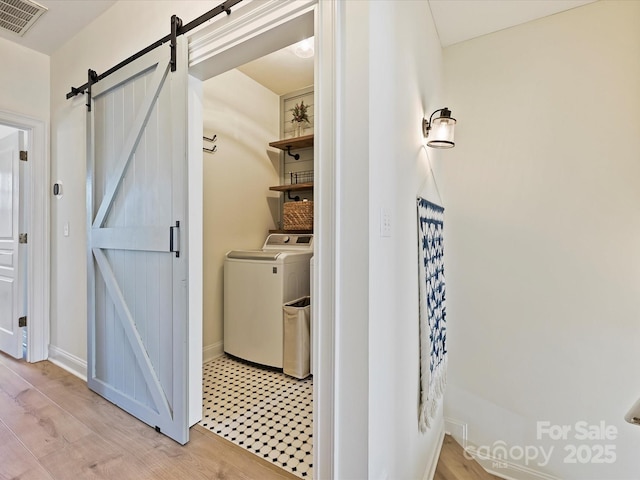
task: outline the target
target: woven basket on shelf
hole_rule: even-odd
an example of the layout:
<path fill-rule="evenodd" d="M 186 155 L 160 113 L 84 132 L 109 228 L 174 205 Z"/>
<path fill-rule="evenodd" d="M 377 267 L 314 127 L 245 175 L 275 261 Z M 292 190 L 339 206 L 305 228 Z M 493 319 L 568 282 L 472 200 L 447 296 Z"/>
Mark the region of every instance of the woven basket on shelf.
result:
<path fill-rule="evenodd" d="M 283 226 L 284 230 L 313 230 L 313 201 L 298 201 L 296 202 L 288 202 L 284 203 Z"/>

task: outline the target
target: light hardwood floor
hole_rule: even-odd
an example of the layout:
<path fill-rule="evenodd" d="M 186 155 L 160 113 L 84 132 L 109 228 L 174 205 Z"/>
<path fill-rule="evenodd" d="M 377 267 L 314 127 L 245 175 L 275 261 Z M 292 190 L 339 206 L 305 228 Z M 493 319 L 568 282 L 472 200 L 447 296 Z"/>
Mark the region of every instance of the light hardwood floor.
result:
<path fill-rule="evenodd" d="M 463 449 L 451 436 L 446 435 L 443 444 L 435 475 L 433 480 L 500 480 L 500 478 L 487 473 L 477 462 L 464 458 Z"/>
<path fill-rule="evenodd" d="M 85 382 L 48 362 L 32 364 L 16 360 L 0 353 L 0 479 L 41 480 L 77 480 L 81 479 L 128 480 L 183 480 L 271 480 L 300 479 L 197 425 L 190 430 L 190 442 L 185 446 L 181 446 L 126 413 L 88 389 Z M 461 447 L 450 437 L 446 435 L 434 480 L 494 480 L 498 478 L 488 474 L 475 462 L 464 458 Z"/>
<path fill-rule="evenodd" d="M 131 480 L 174 480 L 178 479 L 201 480 L 298 479 L 291 474 L 198 426 L 191 428 L 189 443 L 183 447 L 124 412 L 88 389 L 83 381 L 48 362 L 29 364 L 0 354 L 0 479 L 41 480 L 76 480 L 80 479 Z"/>

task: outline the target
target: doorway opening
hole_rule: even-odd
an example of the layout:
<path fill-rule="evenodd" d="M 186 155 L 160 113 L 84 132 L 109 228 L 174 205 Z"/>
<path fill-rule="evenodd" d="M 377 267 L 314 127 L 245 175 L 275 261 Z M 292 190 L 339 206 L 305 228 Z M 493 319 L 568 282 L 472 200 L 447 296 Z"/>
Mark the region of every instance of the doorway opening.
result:
<path fill-rule="evenodd" d="M 255 288 L 249 286 L 254 274 L 236 284 L 224 276 L 228 251 L 261 251 L 269 234 L 280 235 L 288 240 L 313 234 L 313 215 L 305 217 L 295 230 L 284 212 L 290 210 L 285 204 L 295 202 L 313 212 L 314 132 L 314 57 L 308 50 L 315 40 L 311 37 L 229 70 L 203 82 L 203 289 L 203 416 L 200 425 L 301 478 L 313 478 L 313 396 L 311 319 L 302 319 L 297 332 L 300 338 L 287 344 L 283 327 L 283 303 L 310 296 L 312 248 L 298 253 L 297 284 L 284 295 L 257 282 Z M 229 332 L 239 317 L 230 309 L 230 302 L 250 304 L 248 323 L 232 339 Z M 300 354 L 300 371 L 292 372 L 283 364 L 283 356 L 293 349 Z M 262 360 L 271 342 L 265 336 L 277 331 L 273 338 L 276 361 Z M 276 322 L 253 340 L 250 334 L 268 322 Z M 290 267 L 272 262 L 258 266 L 276 270 Z M 294 150 L 278 145 L 284 141 L 301 147 Z M 301 107 L 304 111 L 304 122 L 298 122 Z M 301 137 L 307 140 L 302 146 L 296 144 Z M 282 274 L 290 278 L 294 273 L 287 271 Z"/>
<path fill-rule="evenodd" d="M 1 138 L 16 131 L 24 132 L 24 143 L 28 156 L 27 162 L 21 162 L 23 189 L 21 202 L 24 212 L 22 222 L 27 233 L 28 261 L 25 267 L 25 274 L 21 277 L 24 282 L 25 296 L 24 296 L 27 325 L 21 332 L 21 346 L 25 340 L 27 346 L 21 352 L 28 362 L 37 362 L 48 358 L 49 332 L 49 273 L 50 269 L 49 240 L 49 198 L 48 193 L 49 173 L 47 124 L 43 121 L 11 112 L 0 111 L 0 127 L 4 133 L 0 134 Z M 26 338 L 23 334 L 26 329 Z"/>
<path fill-rule="evenodd" d="M 336 196 L 338 152 L 341 141 L 338 134 L 338 61 L 336 38 L 338 13 L 334 3 L 311 0 L 292 2 L 254 2 L 243 4 L 243 16 L 197 32 L 189 38 L 189 63 L 190 85 L 189 108 L 189 162 L 192 167 L 189 178 L 190 206 L 202 206 L 202 82 L 243 64 L 311 36 L 315 37 L 314 76 L 314 111 L 316 136 L 313 149 L 316 162 L 314 176 L 314 237 L 313 310 L 313 414 L 313 475 L 317 478 L 335 477 L 334 468 L 336 442 L 335 435 L 336 371 L 338 363 L 335 358 L 336 300 L 336 246 L 338 242 L 336 220 L 340 202 Z M 209 294 L 196 286 L 202 286 L 201 255 L 191 255 L 190 268 L 190 324 L 199 326 L 190 330 L 190 341 L 194 348 L 190 348 L 190 412 L 198 411 L 198 420 L 189 415 L 193 425 L 201 418 L 202 349 L 194 347 L 202 345 L 202 294 Z M 202 228 L 202 212 L 192 208 L 189 213 L 193 230 L 197 232 Z M 203 237 L 201 233 L 189 237 L 192 252 L 202 252 L 201 241 Z"/>

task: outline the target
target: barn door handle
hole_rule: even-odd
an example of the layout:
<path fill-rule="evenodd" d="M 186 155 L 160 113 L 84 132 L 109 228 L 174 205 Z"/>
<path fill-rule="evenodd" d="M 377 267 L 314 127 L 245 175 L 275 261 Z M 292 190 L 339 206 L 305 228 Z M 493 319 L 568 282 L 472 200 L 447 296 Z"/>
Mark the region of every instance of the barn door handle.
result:
<path fill-rule="evenodd" d="M 176 259 L 180 256 L 179 247 L 179 232 L 180 222 L 176 221 L 174 226 L 170 226 L 170 230 L 169 249 L 170 252 L 175 252 Z"/>

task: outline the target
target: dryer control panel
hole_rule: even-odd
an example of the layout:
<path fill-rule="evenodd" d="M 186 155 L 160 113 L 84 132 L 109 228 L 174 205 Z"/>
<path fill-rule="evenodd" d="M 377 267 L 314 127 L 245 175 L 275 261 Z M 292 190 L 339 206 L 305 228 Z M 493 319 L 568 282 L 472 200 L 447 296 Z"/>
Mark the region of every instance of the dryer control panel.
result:
<path fill-rule="evenodd" d="M 313 252 L 313 234 L 278 234 L 270 234 L 267 238 L 263 247 L 263 250 L 276 250 L 285 251 L 289 250 L 298 251 L 304 251 Z"/>

